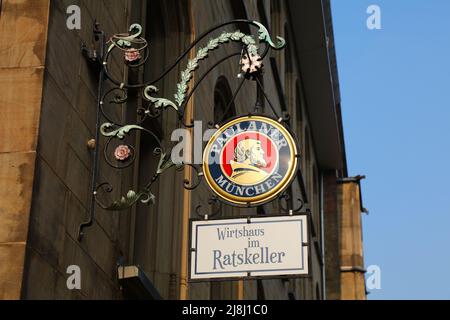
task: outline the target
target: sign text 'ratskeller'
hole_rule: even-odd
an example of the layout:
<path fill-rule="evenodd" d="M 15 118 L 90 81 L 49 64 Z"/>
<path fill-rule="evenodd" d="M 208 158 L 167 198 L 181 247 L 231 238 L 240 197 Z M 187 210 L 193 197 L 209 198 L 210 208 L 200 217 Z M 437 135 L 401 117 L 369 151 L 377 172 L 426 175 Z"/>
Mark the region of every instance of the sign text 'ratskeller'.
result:
<path fill-rule="evenodd" d="M 244 219 L 232 219 L 208 221 L 192 221 L 190 280 L 255 277 L 268 276 L 299 275 L 308 274 L 307 220 L 305 216 L 285 216 L 281 217 L 271 217 Z"/>

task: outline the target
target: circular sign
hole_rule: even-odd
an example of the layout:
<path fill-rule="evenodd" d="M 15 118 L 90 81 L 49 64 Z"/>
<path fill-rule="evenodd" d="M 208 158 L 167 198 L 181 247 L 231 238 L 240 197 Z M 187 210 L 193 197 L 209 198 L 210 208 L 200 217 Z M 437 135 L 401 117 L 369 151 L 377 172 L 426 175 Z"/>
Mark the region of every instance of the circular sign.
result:
<path fill-rule="evenodd" d="M 235 119 L 219 128 L 209 141 L 204 151 L 203 164 L 205 179 L 215 194 L 227 202 L 240 206 L 256 206 L 267 202 L 273 199 L 286 189 L 295 177 L 298 163 L 296 143 L 289 131 L 280 123 L 270 118 L 262 116 L 248 116 Z"/>

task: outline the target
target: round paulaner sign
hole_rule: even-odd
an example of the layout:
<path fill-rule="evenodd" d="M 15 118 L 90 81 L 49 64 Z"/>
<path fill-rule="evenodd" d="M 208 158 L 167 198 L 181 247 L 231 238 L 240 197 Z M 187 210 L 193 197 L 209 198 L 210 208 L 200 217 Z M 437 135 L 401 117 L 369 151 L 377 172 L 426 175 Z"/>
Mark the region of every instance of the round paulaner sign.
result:
<path fill-rule="evenodd" d="M 262 116 L 248 116 L 235 119 L 220 128 L 209 141 L 204 151 L 203 163 L 205 178 L 214 193 L 224 200 L 232 204 L 242 206 L 255 206 L 270 201 L 280 194 L 292 181 L 296 174 L 298 164 L 296 143 L 288 130 L 280 123 L 270 118 Z"/>

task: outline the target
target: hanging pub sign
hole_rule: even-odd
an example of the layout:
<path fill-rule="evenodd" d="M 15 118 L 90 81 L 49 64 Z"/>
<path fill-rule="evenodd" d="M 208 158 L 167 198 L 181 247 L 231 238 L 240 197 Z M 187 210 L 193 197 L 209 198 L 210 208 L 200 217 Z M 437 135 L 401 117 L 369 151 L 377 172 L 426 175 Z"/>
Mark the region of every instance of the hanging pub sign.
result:
<path fill-rule="evenodd" d="M 191 221 L 191 246 L 190 269 L 190 281 L 230 279 L 235 278 L 245 278 L 308 275 L 307 217 L 303 216 L 286 216 L 240 219 L 211 220 Z"/>
<path fill-rule="evenodd" d="M 296 142 L 290 132 L 280 123 L 270 118 L 262 116 L 247 116 L 235 119 L 220 127 L 209 141 L 204 151 L 203 164 L 205 178 L 212 191 L 227 203 L 238 206 L 256 206 L 273 200 L 289 186 L 296 175 L 298 163 Z"/>

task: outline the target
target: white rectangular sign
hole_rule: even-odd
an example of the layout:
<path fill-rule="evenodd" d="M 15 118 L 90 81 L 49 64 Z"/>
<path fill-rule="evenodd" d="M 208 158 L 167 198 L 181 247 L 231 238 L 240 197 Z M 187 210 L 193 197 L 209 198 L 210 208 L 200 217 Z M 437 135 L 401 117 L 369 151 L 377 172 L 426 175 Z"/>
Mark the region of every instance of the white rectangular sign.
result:
<path fill-rule="evenodd" d="M 266 217 L 246 219 L 236 219 L 201 221 L 193 221 L 191 232 L 191 248 L 190 279 L 194 280 L 226 278 L 234 278 L 291 275 L 299 275 L 308 274 L 307 216 L 284 216 L 282 217 Z"/>

